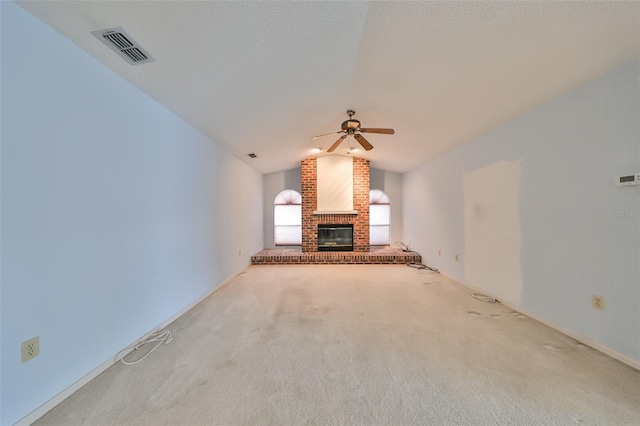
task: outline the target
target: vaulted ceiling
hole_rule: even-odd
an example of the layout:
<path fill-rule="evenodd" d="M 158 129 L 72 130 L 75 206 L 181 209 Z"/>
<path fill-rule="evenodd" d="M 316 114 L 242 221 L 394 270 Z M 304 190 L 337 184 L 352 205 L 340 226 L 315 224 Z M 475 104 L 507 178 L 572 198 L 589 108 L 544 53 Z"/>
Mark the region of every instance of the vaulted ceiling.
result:
<path fill-rule="evenodd" d="M 335 135 L 311 141 L 313 135 L 339 130 L 347 109 L 355 109 L 363 127 L 393 127 L 396 135 L 366 135 L 375 148 L 353 154 L 372 160 L 372 166 L 400 173 L 502 125 L 560 95 L 632 61 L 640 56 L 640 4 L 636 2 L 359 2 L 128 1 L 40 1 L 18 3 L 128 81 L 263 174 L 295 167 L 317 147 L 328 148 L 336 139 Z M 91 31 L 121 26 L 155 58 L 155 62 L 131 66 L 92 35 Z M 349 146 L 358 146 L 353 140 L 343 143 L 336 153 L 345 154 Z M 246 156 L 251 151 L 259 156 L 253 160 Z"/>

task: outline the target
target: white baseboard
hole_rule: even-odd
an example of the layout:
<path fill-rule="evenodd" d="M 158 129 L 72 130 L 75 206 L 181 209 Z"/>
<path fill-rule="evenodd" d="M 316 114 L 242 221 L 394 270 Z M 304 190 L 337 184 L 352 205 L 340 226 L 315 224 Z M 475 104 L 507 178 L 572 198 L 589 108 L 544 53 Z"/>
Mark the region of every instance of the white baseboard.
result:
<path fill-rule="evenodd" d="M 119 361 L 118 355 L 124 351 L 125 347 L 99 366 L 45 403 L 17 422 L 14 426 L 26 426 L 30 425 L 39 419 L 44 415 L 85 385 Z M 155 332 L 163 329 L 215 292 L 224 286 L 228 284 L 231 280 L 244 271 L 244 270 L 229 278 L 216 287 L 204 294 L 169 318 L 141 337 L 126 347 L 128 347 L 137 343 L 145 339 L 150 335 Z"/>
<path fill-rule="evenodd" d="M 600 343 L 567 329 L 519 307 L 515 307 L 510 304 L 499 301 L 503 304 L 511 309 L 529 317 L 560 332 L 577 341 L 603 353 L 637 370 L 640 370 L 640 361 L 637 361 L 610 348 Z"/>
<path fill-rule="evenodd" d="M 477 289 L 465 283 L 461 284 L 475 291 L 479 292 L 495 299 L 509 308 L 535 320 L 566 335 L 571 338 L 611 357 L 637 370 L 640 370 L 640 361 L 634 359 L 620 353 L 602 344 L 565 328 L 559 325 L 545 319 L 514 304 L 510 302 L 502 300 L 494 295 L 487 293 L 486 291 Z M 456 282 L 460 281 L 445 274 L 441 273 L 444 276 Z"/>

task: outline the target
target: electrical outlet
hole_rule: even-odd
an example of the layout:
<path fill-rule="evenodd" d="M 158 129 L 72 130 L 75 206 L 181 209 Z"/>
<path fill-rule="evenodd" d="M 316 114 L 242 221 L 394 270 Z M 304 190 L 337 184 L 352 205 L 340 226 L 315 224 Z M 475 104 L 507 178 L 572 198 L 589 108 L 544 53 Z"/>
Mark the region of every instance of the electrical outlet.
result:
<path fill-rule="evenodd" d="M 238 256 L 241 256 L 242 254 L 242 250 L 239 250 L 238 252 Z"/>
<path fill-rule="evenodd" d="M 592 307 L 596 309 L 604 311 L 605 309 L 605 301 L 603 297 L 598 295 L 592 295 Z"/>
<path fill-rule="evenodd" d="M 22 343 L 21 358 L 22 363 L 26 362 L 39 355 L 39 337 L 36 337 Z"/>
<path fill-rule="evenodd" d="M 441 256 L 441 250 L 438 250 L 438 255 Z"/>
<path fill-rule="evenodd" d="M 455 256 L 455 260 L 458 261 L 459 261 L 459 256 L 457 253 Z"/>

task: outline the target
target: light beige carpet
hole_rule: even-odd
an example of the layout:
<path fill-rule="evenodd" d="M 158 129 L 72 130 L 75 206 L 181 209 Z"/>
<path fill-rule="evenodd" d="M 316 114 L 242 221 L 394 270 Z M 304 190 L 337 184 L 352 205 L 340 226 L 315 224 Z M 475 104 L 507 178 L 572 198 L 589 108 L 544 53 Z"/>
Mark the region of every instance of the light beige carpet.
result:
<path fill-rule="evenodd" d="M 469 289 L 432 272 L 390 265 L 291 265 L 283 266 L 253 266 L 168 327 L 174 332 L 174 342 L 163 346 L 137 366 L 115 365 L 42 418 L 37 424 L 239 425 L 244 424 L 298 425 L 303 424 L 464 424 L 471 425 L 494 424 L 516 425 L 533 424 L 640 424 L 640 373 L 537 322 L 517 314 L 502 305 L 485 303 L 469 297 Z"/>

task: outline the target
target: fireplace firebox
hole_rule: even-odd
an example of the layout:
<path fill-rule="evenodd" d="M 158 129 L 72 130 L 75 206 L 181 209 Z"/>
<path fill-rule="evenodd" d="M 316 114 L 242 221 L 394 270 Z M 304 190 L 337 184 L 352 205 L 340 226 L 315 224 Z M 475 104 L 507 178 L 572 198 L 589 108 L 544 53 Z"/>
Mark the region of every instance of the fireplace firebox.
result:
<path fill-rule="evenodd" d="M 318 224 L 318 251 L 353 251 L 353 224 Z"/>

